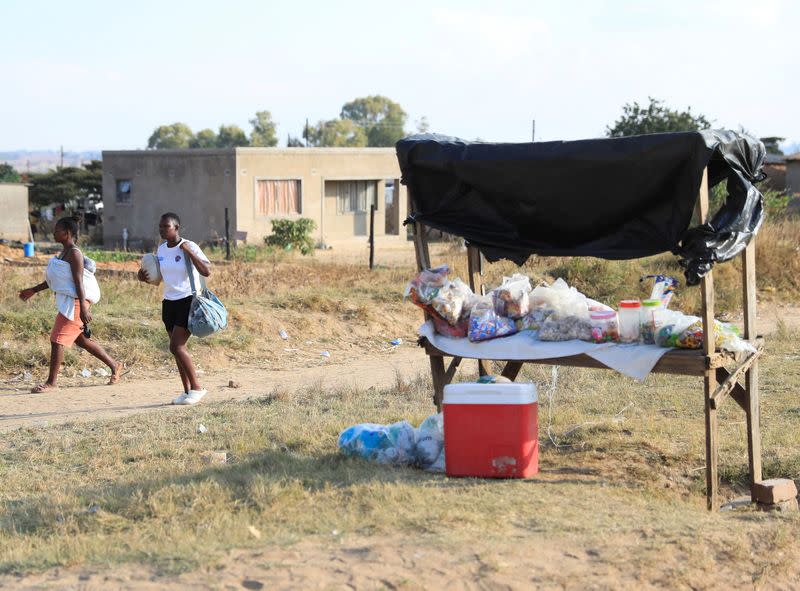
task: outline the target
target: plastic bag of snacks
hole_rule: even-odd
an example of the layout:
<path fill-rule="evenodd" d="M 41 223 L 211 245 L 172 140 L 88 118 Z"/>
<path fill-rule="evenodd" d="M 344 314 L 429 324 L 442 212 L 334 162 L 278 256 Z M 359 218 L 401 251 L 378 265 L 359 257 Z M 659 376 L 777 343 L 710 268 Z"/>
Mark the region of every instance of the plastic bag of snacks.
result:
<path fill-rule="evenodd" d="M 534 331 L 539 330 L 544 322 L 553 312 L 552 310 L 544 308 L 540 308 L 530 312 L 521 318 L 515 321 L 518 331 L 530 330 Z"/>
<path fill-rule="evenodd" d="M 702 321 L 699 317 L 686 315 L 680 312 L 669 310 L 662 310 L 654 313 L 656 333 L 655 341 L 659 346 L 689 349 L 699 349 L 703 347 L 704 335 Z M 754 347 L 740 337 L 739 331 L 735 326 L 715 320 L 715 347 L 719 349 L 734 352 L 755 351 Z"/>
<path fill-rule="evenodd" d="M 529 295 L 532 290 L 530 280 L 527 276 L 520 274 L 515 274 L 510 277 L 504 277 L 500 286 L 491 291 L 496 313 L 509 318 L 518 319 L 523 317 L 530 312 L 530 308 Z"/>
<path fill-rule="evenodd" d="M 436 312 L 451 325 L 456 325 L 463 317 L 468 316 L 478 299 L 471 290 L 459 277 L 451 282 L 448 282 L 440 288 L 437 294 L 431 301 L 431 305 Z"/>
<path fill-rule="evenodd" d="M 516 333 L 517 329 L 513 320 L 499 315 L 495 311 L 493 302 L 491 296 L 486 296 L 481 298 L 474 307 L 470 315 L 470 319 L 468 333 L 468 337 L 470 341 L 476 342 L 509 335 Z"/>
<path fill-rule="evenodd" d="M 531 295 L 532 305 L 534 309 L 544 308 L 553 310 L 564 318 L 571 316 L 575 316 L 588 322 L 589 318 L 589 305 L 586 297 L 575 288 L 569 286 L 563 279 L 559 278 L 550 285 L 536 286 Z"/>
<path fill-rule="evenodd" d="M 573 315 L 563 317 L 558 313 L 552 313 L 543 323 L 539 330 L 538 336 L 539 340 L 546 341 L 564 341 L 576 339 L 588 341 L 592 340 L 591 325 L 589 321 Z"/>
<path fill-rule="evenodd" d="M 640 278 L 640 282 L 650 279 L 654 280 L 653 287 L 649 299 L 657 299 L 661 301 L 663 309 L 667 309 L 675 290 L 680 284 L 675 277 L 660 275 L 645 275 Z"/>
<path fill-rule="evenodd" d="M 433 269 L 426 269 L 422 271 L 410 282 L 406 286 L 405 297 L 410 297 L 415 304 L 422 306 L 430 304 L 438 294 L 441 288 L 445 286 L 448 282 L 449 266 L 445 264 Z"/>

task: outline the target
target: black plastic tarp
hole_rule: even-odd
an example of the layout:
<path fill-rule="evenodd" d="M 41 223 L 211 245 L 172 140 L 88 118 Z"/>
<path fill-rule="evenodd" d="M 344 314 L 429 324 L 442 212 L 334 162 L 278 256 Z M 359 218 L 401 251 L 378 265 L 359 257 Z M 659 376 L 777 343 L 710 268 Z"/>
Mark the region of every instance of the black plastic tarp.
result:
<path fill-rule="evenodd" d="M 434 134 L 415 135 L 399 141 L 396 146 L 402 177 L 411 194 L 412 212 L 409 219 L 463 238 L 491 261 L 507 258 L 521 265 L 531 254 L 589 256 L 610 259 L 632 259 L 670 251 L 680 257 L 689 285 L 696 284 L 715 262 L 727 261 L 743 250 L 764 219 L 763 197 L 753 184 L 763 178 L 764 144 L 748 136 L 723 130 L 673 133 L 575 141 L 522 143 L 477 143 Z M 704 168 L 708 167 L 710 187 L 727 180 L 727 195 L 724 205 L 705 224 L 690 228 Z"/>

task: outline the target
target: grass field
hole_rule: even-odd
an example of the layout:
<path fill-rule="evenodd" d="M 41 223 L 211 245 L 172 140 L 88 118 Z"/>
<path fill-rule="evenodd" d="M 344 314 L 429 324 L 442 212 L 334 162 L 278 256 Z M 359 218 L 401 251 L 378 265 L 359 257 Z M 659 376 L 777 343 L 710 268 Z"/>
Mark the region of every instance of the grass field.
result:
<path fill-rule="evenodd" d="M 568 368 L 526 367 L 521 378 L 540 384 L 540 476 L 527 482 L 451 479 L 414 470 L 385 468 L 340 456 L 335 438 L 344 427 L 361 422 L 422 421 L 432 410 L 430 381 L 401 382 L 387 391 L 270 390 L 245 403 L 211 403 L 180 414 L 150 413 L 114 420 L 18 429 L 0 438 L 0 573 L 24 573 L 56 566 L 89 565 L 99 568 L 140 565 L 162 576 L 223 565 L 231 549 L 341 544 L 349 540 L 401 549 L 417 544 L 466 558 L 491 547 L 494 557 L 541 546 L 566 562 L 572 554 L 585 558 L 577 572 L 589 580 L 602 571 L 616 572 L 621 586 L 655 585 L 702 588 L 775 583 L 789 587 L 798 575 L 800 517 L 796 514 L 767 514 L 748 509 L 717 513 L 705 511 L 702 388 L 698 379 L 658 375 L 641 384 L 607 371 Z M 375 269 L 284 257 L 216 265 L 212 285 L 232 311 L 232 329 L 212 340 L 192 343 L 199 365 L 280 365 L 279 327 L 349 349 L 352 356 L 365 355 L 388 334 L 413 339 L 420 312 L 400 296 L 413 271 L 411 264 Z M 799 334 L 778 323 L 761 366 L 764 475 L 800 478 L 800 368 L 796 351 Z M 96 308 L 95 332 L 112 352 L 135 364 L 144 378 L 170 359 L 158 314 L 158 291 L 124 275 L 102 279 L 105 301 Z M 0 298 L 0 371 L 6 378 L 24 369 L 44 373 L 53 303 L 44 295 L 26 304 L 16 300 L 16 290 L 39 281 L 42 269 L 3 267 L 4 289 Z M 562 277 L 588 295 L 607 302 L 648 292 L 637 280 L 644 272 L 679 273 L 670 255 L 639 261 L 614 263 L 590 259 L 536 259 L 522 269 L 533 277 Z M 797 303 L 800 259 L 796 224 L 765 226 L 758 255 L 760 298 L 765 306 L 772 300 Z M 747 493 L 745 422 L 736 404 L 728 403 L 720 411 L 720 469 L 723 499 Z M 741 301 L 736 262 L 715 270 L 719 311 L 733 314 Z M 696 311 L 698 289 L 682 289 L 672 307 Z M 200 457 L 207 451 L 226 451 L 229 463 L 210 467 Z M 486 272 L 490 285 L 515 268 L 500 264 Z M 508 572 L 502 561 L 486 559 L 487 577 Z M 437 248 L 442 262 L 455 261 L 459 250 Z M 70 351 L 65 371 L 79 368 L 79 358 Z M 459 379 L 473 379 L 471 363 Z M 571 571 L 556 561 L 550 570 Z M 543 582 L 559 583 L 557 571 Z M 455 274 L 466 275 L 459 261 Z M 196 432 L 201 422 L 209 432 Z"/>
<path fill-rule="evenodd" d="M 331 535 L 370 538 L 424 536 L 428 545 L 455 547 L 488 540 L 501 547 L 518 538 L 578 548 L 602 548 L 610 564 L 623 570 L 638 565 L 655 578 L 660 553 L 668 549 L 686 582 L 712 575 L 715 562 L 725 560 L 732 572 L 779 576 L 795 573 L 800 516 L 753 512 L 711 513 L 705 511 L 701 390 L 697 379 L 653 376 L 643 385 L 606 371 L 559 368 L 554 397 L 547 395 L 552 375 L 550 368 L 533 368 L 522 377 L 540 383 L 541 476 L 531 481 L 490 481 L 451 479 L 411 469 L 385 468 L 338 455 L 335 441 L 340 430 L 357 422 L 421 421 L 431 411 L 429 382 L 399 383 L 389 391 L 272 391 L 247 403 L 210 404 L 180 415 L 142 414 L 121 420 L 23 429 L 6 434 L 0 444 L 0 572 L 14 573 L 60 565 L 144 562 L 163 574 L 191 570 L 218 559 L 230 548 L 289 544 L 308 539 L 330 540 Z M 766 476 L 800 476 L 800 412 L 796 397 L 800 374 L 795 358 L 797 333 L 782 332 L 771 339 L 762 372 L 764 468 Z M 729 403 L 720 414 L 720 462 L 724 498 L 746 493 L 746 453 L 743 415 Z M 227 451 L 229 464 L 209 467 L 201 460 L 203 451 Z M 201 422 L 209 433 L 196 432 Z"/>

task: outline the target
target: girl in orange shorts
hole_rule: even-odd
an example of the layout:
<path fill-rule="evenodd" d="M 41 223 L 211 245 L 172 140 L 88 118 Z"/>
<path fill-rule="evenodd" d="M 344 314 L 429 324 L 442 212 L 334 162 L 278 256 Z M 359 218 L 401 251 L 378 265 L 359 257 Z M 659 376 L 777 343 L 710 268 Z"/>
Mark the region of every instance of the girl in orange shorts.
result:
<path fill-rule="evenodd" d="M 63 245 L 62 253 L 50 262 L 47 273 L 47 280 L 31 288 L 25 289 L 19 292 L 19 297 L 25 302 L 38 292 L 51 288 L 56 294 L 58 313 L 50 336 L 51 352 L 49 375 L 46 382 L 33 388 L 32 392 L 38 393 L 56 388 L 56 380 L 63 360 L 65 348 L 76 344 L 106 364 L 111 370 L 110 384 L 118 383 L 123 364 L 114 360 L 100 345 L 91 340 L 89 327 L 92 317 L 89 310 L 90 302 L 99 300 L 99 288 L 92 276 L 93 285 L 88 287 L 92 295 L 86 293 L 84 281 L 84 256 L 75 244 L 78 233 L 78 226 L 72 218 L 62 218 L 56 224 L 54 230 L 54 239 Z M 68 273 L 64 263 L 68 264 Z"/>

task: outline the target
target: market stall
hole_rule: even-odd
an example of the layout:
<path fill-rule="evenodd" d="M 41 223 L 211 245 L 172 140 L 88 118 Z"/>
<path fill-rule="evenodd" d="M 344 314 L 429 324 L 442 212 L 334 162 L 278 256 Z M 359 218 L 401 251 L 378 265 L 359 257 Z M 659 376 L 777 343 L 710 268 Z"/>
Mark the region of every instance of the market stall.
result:
<path fill-rule="evenodd" d="M 755 236 L 763 220 L 763 198 L 754 185 L 761 178 L 765 147 L 757 140 L 730 131 L 706 131 L 578 141 L 513 144 L 470 143 L 454 138 L 427 134 L 404 139 L 397 143 L 398 158 L 411 203 L 417 262 L 419 271 L 431 268 L 426 226 L 466 239 L 470 291 L 482 295 L 482 262 L 509 259 L 521 265 L 532 254 L 556 256 L 591 256 L 609 259 L 631 259 L 670 251 L 680 258 L 688 286 L 700 284 L 702 292 L 702 349 L 672 349 L 660 353 L 648 371 L 703 377 L 704 385 L 707 499 L 709 509 L 717 507 L 717 409 L 730 396 L 746 414 L 750 482 L 761 482 L 758 376 L 758 360 L 764 344 L 755 334 Z M 525 362 L 600 368 L 614 367 L 605 351 L 567 351 L 557 356 L 525 355 L 491 352 L 488 346 L 459 350 L 423 331 L 419 340 L 430 359 L 436 407 L 441 405 L 443 390 L 464 358 L 476 358 L 482 374 L 486 373 L 485 359 L 506 361 L 502 375 L 514 380 Z M 745 356 L 716 347 L 712 265 L 742 256 L 742 270 Z M 712 217 L 709 213 L 709 187 L 726 181 L 727 200 Z M 691 225 L 696 210 L 699 224 Z"/>

